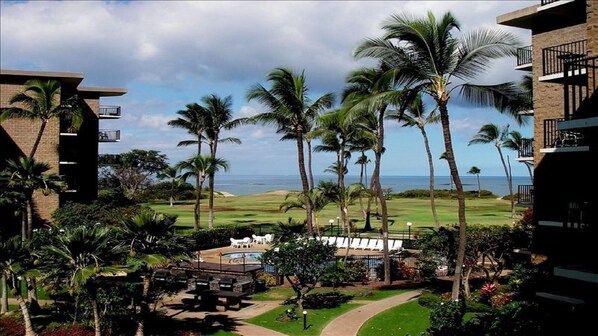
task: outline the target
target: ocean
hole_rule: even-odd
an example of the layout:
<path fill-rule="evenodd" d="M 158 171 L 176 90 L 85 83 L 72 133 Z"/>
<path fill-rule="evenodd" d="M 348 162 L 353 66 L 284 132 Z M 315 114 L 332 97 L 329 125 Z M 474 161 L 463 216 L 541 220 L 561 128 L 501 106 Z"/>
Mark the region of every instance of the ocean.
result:
<path fill-rule="evenodd" d="M 234 195 L 244 195 L 267 192 L 277 190 L 301 190 L 301 182 L 298 175 L 239 175 L 217 174 L 215 182 L 215 190 L 230 193 Z M 381 183 L 384 188 L 392 188 L 392 192 L 396 193 L 412 189 L 429 189 L 429 178 L 426 176 L 381 176 Z M 503 196 L 509 194 L 507 182 L 505 176 L 486 176 L 480 175 L 480 188 L 491 191 L 496 195 Z M 478 189 L 477 178 L 474 174 L 460 177 L 465 191 Z M 451 189 L 449 176 L 437 176 L 435 179 L 435 189 Z M 515 194 L 517 191 L 517 186 L 532 184 L 530 180 L 529 176 L 513 176 L 513 187 Z M 320 181 L 336 181 L 336 177 L 332 175 L 317 175 L 313 177 L 317 184 Z M 359 182 L 359 176 L 346 176 L 346 184 Z"/>

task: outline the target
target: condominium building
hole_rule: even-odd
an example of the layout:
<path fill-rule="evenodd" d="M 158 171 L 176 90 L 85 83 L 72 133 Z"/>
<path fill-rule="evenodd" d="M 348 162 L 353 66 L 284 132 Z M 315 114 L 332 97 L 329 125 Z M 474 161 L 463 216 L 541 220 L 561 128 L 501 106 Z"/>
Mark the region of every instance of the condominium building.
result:
<path fill-rule="evenodd" d="M 35 195 L 35 217 L 42 221 L 50 221 L 52 213 L 62 204 L 68 201 L 90 201 L 97 197 L 98 142 L 112 142 L 120 140 L 120 131 L 99 129 L 99 119 L 118 119 L 121 115 L 121 106 L 109 106 L 101 105 L 104 97 L 123 96 L 127 91 L 122 88 L 88 87 L 80 85 L 85 76 L 81 73 L 10 70 L 0 70 L 0 107 L 10 107 L 9 100 L 16 94 L 24 91 L 24 83 L 30 79 L 55 80 L 61 82 L 61 99 L 65 99 L 75 94 L 85 102 L 83 109 L 83 123 L 78 130 L 71 129 L 65 120 L 49 120 L 34 158 L 47 163 L 51 166 L 50 172 L 63 176 L 67 184 L 67 190 L 57 195 L 44 196 L 40 193 Z M 41 120 L 17 119 L 10 119 L 0 123 L 0 170 L 4 167 L 6 159 L 29 155 L 41 125 Z"/>
<path fill-rule="evenodd" d="M 533 158 L 535 168 L 533 186 L 520 188 L 521 195 L 533 205 L 533 221 L 534 227 L 531 250 L 534 260 L 541 261 L 549 275 L 548 279 L 538 285 L 536 292 L 538 300 L 563 309 L 563 314 L 576 315 L 596 311 L 598 294 L 598 263 L 596 246 L 598 239 L 597 211 L 598 203 L 598 96 L 597 92 L 598 70 L 598 0 L 538 0 L 538 4 L 496 17 L 497 22 L 502 25 L 526 29 L 531 32 L 531 46 L 519 49 L 516 68 L 533 73 L 533 107 L 534 129 L 533 150 L 523 156 Z"/>

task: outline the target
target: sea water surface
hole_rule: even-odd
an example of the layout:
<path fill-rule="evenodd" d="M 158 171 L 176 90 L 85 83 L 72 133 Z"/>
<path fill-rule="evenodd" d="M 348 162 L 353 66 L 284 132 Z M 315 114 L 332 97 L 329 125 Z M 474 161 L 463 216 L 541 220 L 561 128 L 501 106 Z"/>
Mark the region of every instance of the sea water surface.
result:
<path fill-rule="evenodd" d="M 301 182 L 298 175 L 239 175 L 217 174 L 215 182 L 215 190 L 230 193 L 236 195 L 246 195 L 278 190 L 292 190 L 296 191 L 301 189 Z M 401 192 L 412 189 L 429 189 L 429 176 L 381 176 L 381 183 L 383 188 L 392 188 L 393 193 Z M 480 189 L 488 190 L 499 196 L 509 195 L 509 191 L 506 178 L 503 176 L 480 176 Z M 465 191 L 479 189 L 476 175 L 460 176 Z M 435 189 L 451 189 L 451 180 L 449 176 L 437 176 L 435 179 Z M 533 184 L 528 176 L 513 176 L 512 180 L 513 190 L 516 194 L 518 185 L 526 185 Z M 320 181 L 336 181 L 336 177 L 332 175 L 316 175 L 314 178 L 316 184 Z M 346 184 L 359 182 L 359 176 L 346 176 Z"/>

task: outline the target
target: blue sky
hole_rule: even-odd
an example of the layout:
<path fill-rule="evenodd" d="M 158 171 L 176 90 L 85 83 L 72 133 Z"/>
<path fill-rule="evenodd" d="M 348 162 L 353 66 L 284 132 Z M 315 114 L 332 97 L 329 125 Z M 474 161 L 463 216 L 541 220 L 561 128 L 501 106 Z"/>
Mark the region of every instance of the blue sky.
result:
<path fill-rule="evenodd" d="M 311 97 L 315 98 L 327 92 L 340 93 L 349 72 L 368 62 L 352 58 L 352 51 L 364 38 L 381 36 L 381 22 L 393 14 L 407 12 L 420 16 L 431 10 L 438 16 L 450 10 L 461 23 L 462 31 L 483 27 L 505 30 L 516 34 L 524 44 L 529 44 L 530 32 L 496 25 L 496 16 L 534 4 L 540 1 L 215 1 L 134 1 L 130 2 L 72 1 L 42 1 L 20 2 L 0 1 L 0 68 L 8 69 L 83 72 L 85 76 L 82 86 L 127 87 L 128 93 L 121 97 L 103 98 L 102 105 L 122 105 L 122 118 L 118 120 L 101 120 L 100 128 L 121 129 L 121 143 L 100 144 L 100 153 L 120 153 L 135 148 L 158 150 L 167 155 L 171 164 L 190 157 L 195 149 L 175 146 L 180 141 L 188 138 L 184 131 L 166 125 L 188 103 L 200 101 L 201 97 L 214 93 L 221 97 L 232 95 L 235 117 L 246 117 L 264 110 L 256 103 L 247 101 L 245 95 L 250 86 L 258 82 L 267 87 L 266 76 L 273 68 L 284 66 L 298 71 L 305 70 Z M 293 175 L 297 173 L 296 152 L 293 142 L 280 142 L 272 127 L 244 126 L 224 134 L 242 139 L 242 145 L 221 145 L 218 155 L 230 162 L 230 174 L 242 175 L 259 174 Z M 483 175 L 504 175 L 496 150 L 490 145 L 466 145 L 472 136 L 486 123 L 509 124 L 528 138 L 532 136 L 532 126 L 517 126 L 511 119 L 492 110 L 473 107 L 452 98 L 449 108 L 457 163 L 463 176 L 473 166 L 479 167 Z M 427 175 L 428 168 L 419 130 L 402 128 L 389 121 L 382 167 L 382 175 Z M 515 58 L 496 61 L 492 70 L 476 79 L 475 83 L 486 84 L 519 80 L 524 73 L 514 70 Z M 437 175 L 449 175 L 445 161 L 436 160 L 444 150 L 439 125 L 428 128 Z M 314 172 L 319 174 L 334 161 L 334 155 L 315 153 Z M 517 153 L 508 152 L 514 175 L 527 176 L 524 165 L 515 161 Z M 359 174 L 358 166 L 350 164 L 350 175 Z"/>

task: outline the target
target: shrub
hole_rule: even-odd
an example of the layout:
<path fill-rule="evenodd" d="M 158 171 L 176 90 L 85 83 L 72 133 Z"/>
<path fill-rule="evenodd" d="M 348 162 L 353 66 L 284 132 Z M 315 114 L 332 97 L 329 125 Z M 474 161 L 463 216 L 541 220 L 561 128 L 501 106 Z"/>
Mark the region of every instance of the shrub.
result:
<path fill-rule="evenodd" d="M 303 302 L 303 307 L 309 309 L 335 308 L 339 306 L 343 303 L 350 301 L 354 296 L 343 294 L 337 291 L 331 291 L 333 292 L 321 293 L 307 294 Z M 290 298 L 285 301 L 284 304 L 296 304 L 296 298 Z"/>
<path fill-rule="evenodd" d="M 192 233 L 192 237 L 195 242 L 194 250 L 202 250 L 225 246 L 230 245 L 230 238 L 241 239 L 245 237 L 251 237 L 254 232 L 253 228 L 246 226 L 242 226 L 238 227 L 229 227 L 206 230 L 202 230 L 197 232 Z"/>
<path fill-rule="evenodd" d="M 418 299 L 418 304 L 424 307 L 432 309 L 436 307 L 440 304 L 441 300 L 440 296 L 432 293 L 423 293 Z"/>
<path fill-rule="evenodd" d="M 430 336 L 450 336 L 461 335 L 463 332 L 463 319 L 465 312 L 465 308 L 463 302 L 459 301 L 443 301 L 433 310 L 430 316 L 430 326 L 423 335 Z"/>
<path fill-rule="evenodd" d="M 364 282 L 367 278 L 367 268 L 362 261 L 349 261 L 346 263 L 341 262 L 339 259 L 336 263 L 327 268 L 321 276 L 320 280 L 323 286 L 331 286 L 335 287 L 350 282 Z"/>
<path fill-rule="evenodd" d="M 396 194 L 398 197 L 405 198 L 429 198 L 430 194 L 429 189 L 413 189 L 411 190 L 407 190 L 403 192 Z M 477 189 L 476 191 L 465 191 L 464 194 L 467 199 L 488 198 L 495 198 L 496 196 L 491 191 L 485 190 L 481 190 L 479 197 Z M 445 189 L 441 189 L 437 190 L 435 188 L 434 193 L 435 198 L 439 198 L 450 199 L 455 197 L 456 193 L 453 191 Z"/>
<path fill-rule="evenodd" d="M 416 271 L 414 268 L 407 266 L 404 262 L 396 260 L 391 260 L 390 269 L 391 277 L 391 281 L 398 280 L 413 280 L 416 276 Z M 376 274 L 379 279 L 384 278 L 384 263 L 380 263 L 376 268 Z"/>
<path fill-rule="evenodd" d="M 93 225 L 97 223 L 108 226 L 120 225 L 122 221 L 135 215 L 141 212 L 142 207 L 138 205 L 132 205 L 118 206 L 114 204 L 101 201 L 95 201 L 89 204 L 83 203 L 67 202 L 66 204 L 58 208 L 52 215 L 55 225 L 62 227 L 72 227 L 82 225 Z"/>

